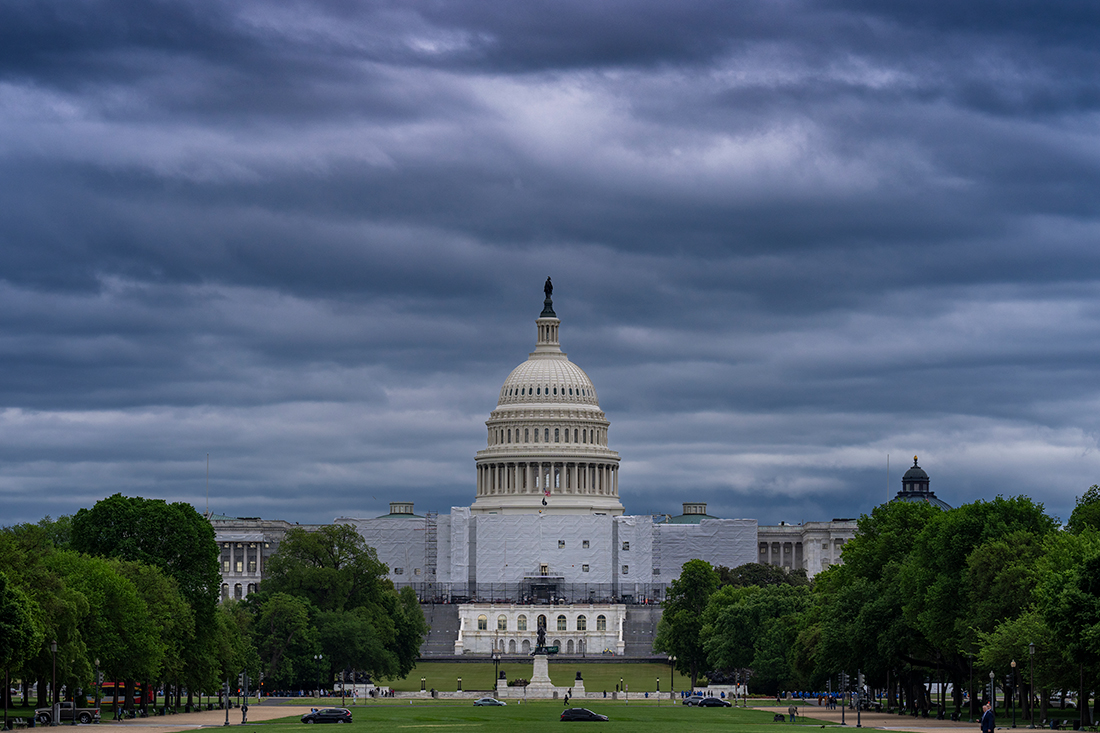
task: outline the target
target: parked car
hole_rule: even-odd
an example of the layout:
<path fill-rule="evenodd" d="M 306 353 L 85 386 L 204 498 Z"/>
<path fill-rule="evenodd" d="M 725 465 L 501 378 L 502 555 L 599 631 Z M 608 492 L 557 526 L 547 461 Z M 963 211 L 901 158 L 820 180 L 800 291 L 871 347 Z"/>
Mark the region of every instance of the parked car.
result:
<path fill-rule="evenodd" d="M 560 721 L 609 721 L 608 717 L 584 708 L 567 708 L 561 713 Z"/>
<path fill-rule="evenodd" d="M 507 703 L 491 697 L 484 697 L 477 700 L 472 704 L 475 706 L 503 706 Z"/>
<path fill-rule="evenodd" d="M 706 697 L 698 701 L 697 706 L 700 707 L 731 707 L 731 703 L 720 698 L 711 696 L 712 697 Z"/>
<path fill-rule="evenodd" d="M 700 693 L 692 693 L 692 694 L 684 698 L 682 702 L 683 705 L 694 706 L 698 705 L 705 697 Z"/>
<path fill-rule="evenodd" d="M 342 708 L 324 708 L 326 709 L 315 710 L 302 716 L 300 721 L 305 724 L 324 723 L 352 723 L 352 715 L 350 710 Z"/>
<path fill-rule="evenodd" d="M 86 724 L 100 720 L 100 709 L 93 707 L 75 708 L 76 719 L 81 723 Z M 52 707 L 35 709 L 35 718 L 39 725 L 48 726 L 52 721 Z M 58 722 L 73 720 L 74 712 L 74 702 L 60 702 L 60 718 Z"/>

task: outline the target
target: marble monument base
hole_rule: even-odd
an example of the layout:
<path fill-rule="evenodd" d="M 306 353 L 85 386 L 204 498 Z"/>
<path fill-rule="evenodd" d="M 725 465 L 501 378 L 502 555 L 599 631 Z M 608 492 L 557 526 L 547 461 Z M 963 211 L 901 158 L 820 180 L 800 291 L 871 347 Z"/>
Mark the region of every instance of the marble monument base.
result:
<path fill-rule="evenodd" d="M 558 689 L 551 682 L 548 672 L 548 656 L 544 654 L 536 654 L 533 658 L 533 672 L 526 690 L 526 697 L 531 698 L 553 698 Z"/>

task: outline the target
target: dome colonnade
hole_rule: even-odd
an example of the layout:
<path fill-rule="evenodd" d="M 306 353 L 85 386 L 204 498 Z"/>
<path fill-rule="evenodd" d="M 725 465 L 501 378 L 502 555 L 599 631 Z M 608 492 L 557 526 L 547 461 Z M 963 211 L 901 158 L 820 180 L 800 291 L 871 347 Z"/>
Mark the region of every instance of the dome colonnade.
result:
<path fill-rule="evenodd" d="M 609 422 L 600 408 L 596 391 L 586 372 L 571 362 L 560 348 L 558 320 L 548 291 L 542 314 L 536 321 L 538 338 L 535 351 L 507 377 L 487 424 L 487 448 L 477 453 L 477 497 L 471 508 L 472 512 L 499 513 L 575 513 L 620 515 L 624 512 L 618 497 L 619 455 L 607 447 Z"/>

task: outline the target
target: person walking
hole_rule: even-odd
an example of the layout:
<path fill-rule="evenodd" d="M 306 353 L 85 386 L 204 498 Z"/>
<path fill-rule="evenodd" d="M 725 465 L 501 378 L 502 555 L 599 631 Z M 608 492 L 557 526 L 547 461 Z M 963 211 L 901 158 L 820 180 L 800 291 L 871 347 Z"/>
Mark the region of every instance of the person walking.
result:
<path fill-rule="evenodd" d="M 990 703 L 986 702 L 982 707 L 983 712 L 980 721 L 980 729 L 981 733 L 994 733 L 995 729 L 995 717 Z"/>

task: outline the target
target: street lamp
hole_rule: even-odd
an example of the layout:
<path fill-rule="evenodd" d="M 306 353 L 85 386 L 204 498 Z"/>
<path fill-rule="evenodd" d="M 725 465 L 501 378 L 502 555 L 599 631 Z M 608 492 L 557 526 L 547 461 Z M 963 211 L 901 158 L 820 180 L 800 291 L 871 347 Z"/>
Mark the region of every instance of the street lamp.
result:
<path fill-rule="evenodd" d="M 677 658 L 673 655 L 669 655 L 668 658 L 670 669 L 670 692 L 674 692 L 674 665 Z"/>
<path fill-rule="evenodd" d="M 320 698 L 321 684 L 321 660 L 323 659 L 323 655 L 319 654 L 315 654 L 314 658 L 317 664 L 317 697 Z"/>
<path fill-rule="evenodd" d="M 495 647 L 492 653 L 492 657 L 494 664 L 494 679 L 493 684 L 494 696 L 498 685 L 497 681 L 499 678 L 499 664 L 501 656 Z"/>
<path fill-rule="evenodd" d="M 96 702 L 95 706 L 98 711 L 100 705 L 100 691 L 101 687 L 99 667 L 100 663 L 100 660 L 97 656 L 94 660 L 95 668 L 96 666 L 95 679 Z"/>
<path fill-rule="evenodd" d="M 991 710 L 995 716 L 996 715 L 995 710 L 995 675 L 992 669 L 989 673 L 990 685 L 990 696 Z"/>
<path fill-rule="evenodd" d="M 1012 709 L 1012 720 L 1013 718 L 1012 728 L 1016 728 L 1016 713 L 1015 709 L 1016 705 L 1017 688 L 1016 679 L 1016 670 L 1017 664 L 1015 660 L 1013 659 L 1010 664 L 1012 672 L 1011 671 Z"/>
<path fill-rule="evenodd" d="M 1035 643 L 1029 643 L 1030 680 L 1029 691 L 1029 703 L 1028 710 L 1029 712 L 1030 728 L 1034 728 L 1034 667 Z"/>
<path fill-rule="evenodd" d="M 58 646 L 56 640 L 52 640 L 50 646 L 53 658 L 52 691 L 53 702 L 51 710 L 52 712 L 50 726 L 57 726 L 60 713 L 60 706 L 57 692 L 56 675 L 57 650 Z"/>
<path fill-rule="evenodd" d="M 969 669 L 970 682 L 969 683 L 969 707 L 970 711 L 969 722 L 974 723 L 974 700 L 975 694 L 973 678 L 973 659 L 974 655 L 972 653 L 968 653 Z"/>

